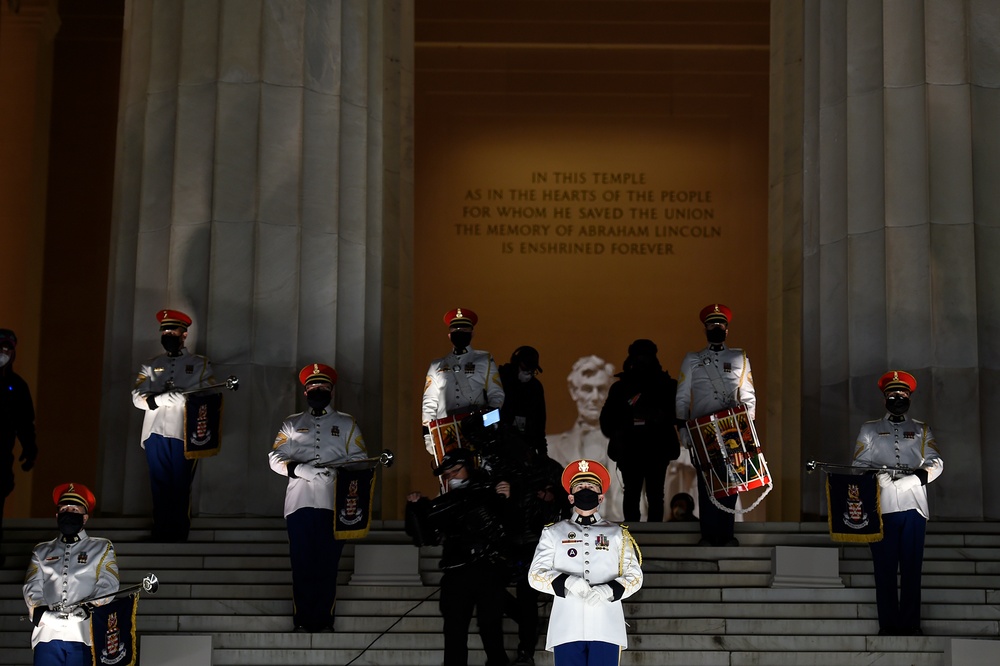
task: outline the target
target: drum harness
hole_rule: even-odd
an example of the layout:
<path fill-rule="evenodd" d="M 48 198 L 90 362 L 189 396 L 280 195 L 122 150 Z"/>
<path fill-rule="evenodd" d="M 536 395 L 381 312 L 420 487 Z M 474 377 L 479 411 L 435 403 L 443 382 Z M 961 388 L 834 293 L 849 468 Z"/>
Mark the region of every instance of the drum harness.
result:
<path fill-rule="evenodd" d="M 483 404 L 479 402 L 475 391 L 473 391 L 465 372 L 460 363 L 456 363 L 449 368 L 453 371 L 453 375 L 460 394 L 467 402 L 469 406 L 478 406 Z M 485 386 L 482 392 L 485 395 Z M 490 379 L 487 376 L 487 381 Z"/>
<path fill-rule="evenodd" d="M 731 390 L 727 391 L 724 384 L 723 379 L 711 355 L 713 352 L 709 349 L 698 356 L 701 360 L 701 365 L 705 370 L 706 374 L 714 389 L 722 398 L 725 404 L 722 406 L 730 408 L 738 406 L 741 404 L 736 398 L 736 394 L 739 389 L 739 383 Z M 714 374 L 710 371 L 709 368 L 714 369 Z"/>

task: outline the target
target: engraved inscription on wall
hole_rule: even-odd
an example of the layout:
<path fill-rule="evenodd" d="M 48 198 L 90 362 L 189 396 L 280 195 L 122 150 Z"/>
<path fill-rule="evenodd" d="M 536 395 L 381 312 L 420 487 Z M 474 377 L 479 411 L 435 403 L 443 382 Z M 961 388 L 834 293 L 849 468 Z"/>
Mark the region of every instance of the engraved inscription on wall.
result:
<path fill-rule="evenodd" d="M 715 197 L 712 189 L 673 188 L 669 184 L 656 182 L 646 172 L 588 171 L 553 171 L 530 171 L 523 187 L 471 187 L 462 192 L 454 234 L 460 237 L 486 237 L 496 239 L 496 252 L 504 254 L 537 255 L 585 255 L 671 257 L 679 251 L 678 239 L 708 241 L 723 237 L 723 226 L 717 218 Z"/>

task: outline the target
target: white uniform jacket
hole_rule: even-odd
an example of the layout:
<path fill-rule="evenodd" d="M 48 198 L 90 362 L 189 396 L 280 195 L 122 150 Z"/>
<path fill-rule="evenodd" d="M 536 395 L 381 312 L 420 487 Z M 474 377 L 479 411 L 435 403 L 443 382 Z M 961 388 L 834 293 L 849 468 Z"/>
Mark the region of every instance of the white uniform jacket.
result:
<path fill-rule="evenodd" d="M 756 398 L 750 362 L 744 350 L 724 346 L 717 352 L 708 347 L 698 352 L 688 353 L 682 361 L 678 382 L 675 405 L 677 418 L 687 420 L 700 417 L 745 404 L 750 418 L 755 419 Z M 687 438 L 687 430 L 679 427 L 682 437 Z"/>
<path fill-rule="evenodd" d="M 165 353 L 148 360 L 141 365 L 132 392 L 133 403 L 136 407 L 145 411 L 141 439 L 143 449 L 147 440 L 151 434 L 183 440 L 185 436 L 184 429 L 184 405 L 170 406 L 158 406 L 155 410 L 151 410 L 146 399 L 168 390 L 182 390 L 206 386 L 215 383 L 210 362 L 206 357 L 189 353 L 186 348 L 182 348 L 178 356 L 172 357 Z"/>
<path fill-rule="evenodd" d="M 887 413 L 883 418 L 867 422 L 862 426 L 857 439 L 854 461 L 854 466 L 892 467 L 898 464 L 925 470 L 928 484 L 943 473 L 944 462 L 940 455 L 933 433 L 925 423 L 906 417 L 901 422 L 893 422 Z M 926 485 L 921 485 L 900 493 L 894 486 L 880 489 L 880 509 L 882 514 L 916 509 L 925 519 L 929 518 Z"/>
<path fill-rule="evenodd" d="M 625 527 L 605 520 L 595 513 L 595 522 L 589 525 L 579 523 L 580 517 L 575 514 L 572 518 L 549 525 L 543 530 L 528 573 L 529 583 L 535 590 L 554 595 L 545 648 L 551 651 L 555 646 L 574 641 L 599 641 L 627 647 L 624 613 L 621 600 L 634 594 L 642 586 L 641 556 L 638 547 Z M 565 587 L 574 577 L 584 578 L 591 586 L 608 584 L 614 593 L 614 599 L 591 606 L 584 598 L 568 592 Z"/>
<path fill-rule="evenodd" d="M 91 644 L 91 620 L 85 610 L 72 607 L 90 597 L 113 593 L 119 589 L 119 573 L 114 547 L 108 539 L 87 536 L 84 529 L 68 543 L 61 537 L 34 546 L 23 589 L 23 597 L 32 618 L 38 613 L 45 613 L 32 633 L 31 644 L 33 648 L 39 643 L 57 640 Z M 47 606 L 61 605 L 66 612 L 46 610 Z M 94 603 L 98 604 L 109 603 L 111 597 Z"/>
<path fill-rule="evenodd" d="M 289 463 L 305 465 L 363 459 L 367 457 L 366 448 L 360 429 L 352 416 L 328 408 L 318 417 L 309 411 L 293 415 L 284 420 L 276 436 L 269 457 L 270 468 L 277 473 L 289 477 L 284 506 L 284 517 L 299 509 L 307 507 L 334 510 L 336 474 L 334 470 L 311 481 L 289 475 Z"/>
<path fill-rule="evenodd" d="M 498 408 L 503 405 L 504 393 L 496 364 L 491 354 L 468 347 L 466 353 L 459 355 L 452 353 L 431 363 L 426 376 L 422 404 L 422 423 L 426 426 L 430 421 L 483 406 Z"/>

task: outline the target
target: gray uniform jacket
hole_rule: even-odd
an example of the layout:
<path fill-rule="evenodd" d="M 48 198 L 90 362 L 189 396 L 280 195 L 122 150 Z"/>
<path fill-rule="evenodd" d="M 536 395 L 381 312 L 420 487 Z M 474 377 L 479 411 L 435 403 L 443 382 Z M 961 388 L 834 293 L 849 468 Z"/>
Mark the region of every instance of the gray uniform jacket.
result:
<path fill-rule="evenodd" d="M 944 462 L 939 453 L 934 435 L 927 424 L 908 417 L 899 422 L 890 421 L 888 413 L 883 418 L 865 423 L 859 432 L 854 459 L 854 466 L 892 467 L 898 464 L 927 471 L 927 483 L 938 478 L 943 473 Z M 926 520 L 929 516 L 926 485 L 921 485 L 901 492 L 893 486 L 883 487 L 880 492 L 880 509 L 883 514 L 916 509 Z"/>
<path fill-rule="evenodd" d="M 490 353 L 468 347 L 466 353 L 459 355 L 452 353 L 431 363 L 426 376 L 422 402 L 422 423 L 426 426 L 430 421 L 483 406 L 498 408 L 504 403 L 504 392 L 495 361 Z"/>
<path fill-rule="evenodd" d="M 328 407 L 322 415 L 317 416 L 308 411 L 290 416 L 282 424 L 275 438 L 269 457 L 269 465 L 274 472 L 289 477 L 284 506 L 284 517 L 303 507 L 334 510 L 336 475 L 333 470 L 312 480 L 291 477 L 288 473 L 289 464 L 310 465 L 318 463 L 337 463 L 367 458 L 366 447 L 360 429 L 352 416 L 339 412 Z"/>
<path fill-rule="evenodd" d="M 88 614 L 75 606 L 85 599 L 115 592 L 119 589 L 119 573 L 114 547 L 108 539 L 89 537 L 84 529 L 76 537 L 66 542 L 63 537 L 35 545 L 23 587 L 23 597 L 31 615 L 45 612 L 32 634 L 32 648 L 40 642 L 56 640 L 91 643 L 91 622 Z M 47 606 L 62 606 L 62 611 L 47 610 Z M 110 597 L 97 603 L 111 602 Z"/>
<path fill-rule="evenodd" d="M 151 434 L 183 440 L 185 436 L 184 429 L 184 405 L 170 406 L 158 406 L 155 410 L 151 410 L 146 397 L 170 390 L 182 390 L 207 386 L 214 383 L 211 364 L 206 357 L 190 353 L 184 347 L 179 356 L 172 357 L 165 353 L 148 360 L 141 365 L 132 392 L 133 405 L 145 411 L 141 437 L 142 447 Z"/>

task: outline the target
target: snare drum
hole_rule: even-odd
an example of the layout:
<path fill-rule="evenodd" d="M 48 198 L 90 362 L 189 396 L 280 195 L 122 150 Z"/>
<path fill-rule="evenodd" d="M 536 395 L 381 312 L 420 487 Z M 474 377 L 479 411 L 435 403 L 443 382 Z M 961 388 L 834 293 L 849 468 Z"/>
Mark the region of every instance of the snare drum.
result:
<path fill-rule="evenodd" d="M 461 428 L 462 420 L 468 416 L 470 412 L 465 412 L 430 421 L 428 425 L 434 446 L 433 454 L 435 467 L 439 465 L 446 453 L 456 448 L 469 448 L 465 439 L 462 435 Z"/>
<path fill-rule="evenodd" d="M 693 451 L 693 456 L 711 494 L 718 499 L 765 486 L 770 489 L 772 482 L 753 422 L 749 416 L 745 404 L 687 421 L 686 425 Z"/>

